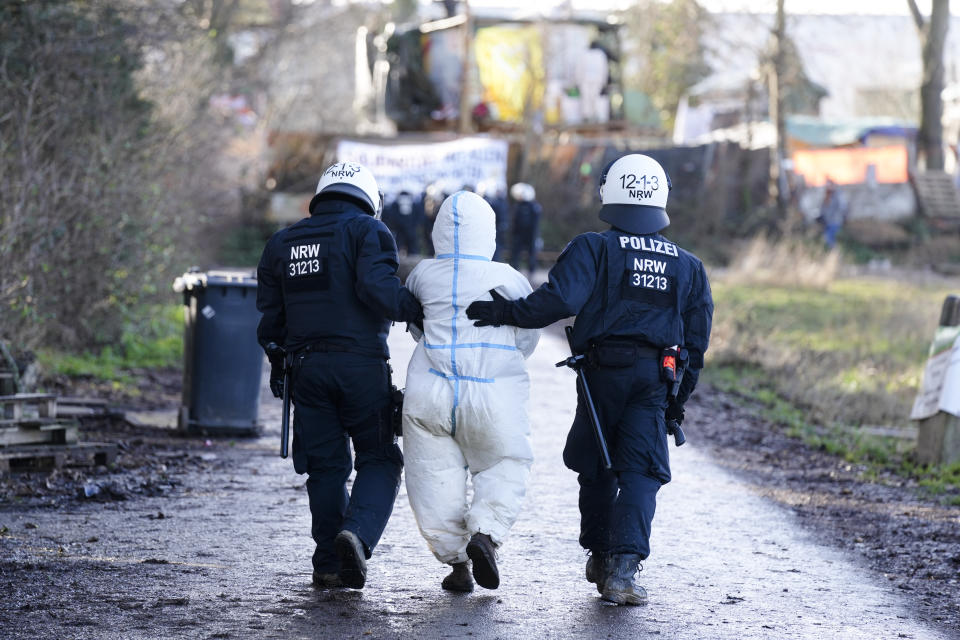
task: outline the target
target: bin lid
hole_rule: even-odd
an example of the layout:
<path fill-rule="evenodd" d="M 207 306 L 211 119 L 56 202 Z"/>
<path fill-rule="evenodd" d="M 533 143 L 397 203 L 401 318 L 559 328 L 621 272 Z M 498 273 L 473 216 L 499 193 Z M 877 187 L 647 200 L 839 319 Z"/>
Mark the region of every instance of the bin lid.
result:
<path fill-rule="evenodd" d="M 255 270 L 245 269 L 218 269 L 205 272 L 191 270 L 176 278 L 173 284 L 174 291 L 179 292 L 196 290 L 212 286 L 231 286 L 251 288 L 257 288 L 257 282 Z"/>

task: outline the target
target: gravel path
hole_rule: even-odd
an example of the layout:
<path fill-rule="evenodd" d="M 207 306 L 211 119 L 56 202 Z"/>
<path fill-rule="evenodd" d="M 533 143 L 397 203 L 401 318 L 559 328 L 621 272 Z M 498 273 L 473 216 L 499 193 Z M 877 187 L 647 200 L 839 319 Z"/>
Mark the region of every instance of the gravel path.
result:
<path fill-rule="evenodd" d="M 279 405 L 264 388 L 262 411 L 267 430 L 262 439 L 241 442 L 215 441 L 201 467 L 185 471 L 171 495 L 104 503 L 74 502 L 57 509 L 3 502 L 0 515 L 0 638 L 533 638 L 606 637 L 728 638 L 935 639 L 956 637 L 948 628 L 927 626 L 888 580 L 867 568 L 861 558 L 824 543 L 822 531 L 805 529 L 799 516 L 718 463 L 697 436 L 696 423 L 703 404 L 689 412 L 688 445 L 672 449 L 674 481 L 662 489 L 652 542 L 653 553 L 640 577 L 651 596 L 648 606 L 609 607 L 583 578 L 584 555 L 577 544 L 576 475 L 564 468 L 559 456 L 575 403 L 574 373 L 552 366 L 566 355 L 563 341 L 547 332 L 529 364 L 533 383 L 531 408 L 535 460 L 525 509 L 500 555 L 501 589 L 452 595 L 438 588 L 446 569 L 433 558 L 417 530 L 402 489 L 392 519 L 370 564 L 367 586 L 363 591 L 318 591 L 310 586 L 309 512 L 302 478 L 277 456 Z M 414 343 L 397 328 L 391 340 L 397 377 L 401 377 Z"/>

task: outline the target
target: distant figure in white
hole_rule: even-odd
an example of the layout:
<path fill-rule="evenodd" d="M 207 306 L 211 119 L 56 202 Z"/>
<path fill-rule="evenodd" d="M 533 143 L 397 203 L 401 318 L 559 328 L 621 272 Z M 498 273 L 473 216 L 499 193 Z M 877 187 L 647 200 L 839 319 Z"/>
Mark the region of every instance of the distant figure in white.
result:
<path fill-rule="evenodd" d="M 532 459 L 527 412 L 529 381 L 525 360 L 535 350 L 540 331 L 510 327 L 477 327 L 465 316 L 465 308 L 475 300 L 491 300 L 491 291 L 511 300 L 532 292 L 526 277 L 506 264 L 491 261 L 496 245 L 495 215 L 489 204 L 477 194 L 460 190 L 442 202 L 432 234 L 436 257 L 419 262 L 407 279 L 406 287 L 420 300 L 424 311 L 424 332 L 410 328 L 418 343 L 407 372 L 402 424 L 408 498 L 421 532 L 438 560 L 453 567 L 442 583 L 444 590 L 472 592 L 474 578 L 480 586 L 493 590 L 500 585 L 495 548 L 503 544 L 521 509 Z M 467 503 L 468 470 L 472 478 L 473 500 Z"/>
<path fill-rule="evenodd" d="M 603 50 L 597 45 L 591 45 L 578 59 L 574 72 L 577 86 L 580 93 L 581 116 L 583 121 L 589 123 L 602 123 L 609 121 L 609 108 L 605 97 L 602 93 L 608 82 L 609 66 L 607 57 Z"/>

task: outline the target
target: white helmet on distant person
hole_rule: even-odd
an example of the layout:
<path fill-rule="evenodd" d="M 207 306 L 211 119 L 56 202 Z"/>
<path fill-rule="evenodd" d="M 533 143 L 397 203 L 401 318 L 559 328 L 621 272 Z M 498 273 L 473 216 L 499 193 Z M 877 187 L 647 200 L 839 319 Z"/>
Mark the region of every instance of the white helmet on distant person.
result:
<path fill-rule="evenodd" d="M 372 173 L 366 168 L 358 163 L 346 162 L 339 162 L 328 167 L 319 180 L 315 194 L 309 205 L 311 213 L 317 203 L 336 194 L 347 196 L 355 200 L 377 219 L 381 218 L 383 207 L 383 196 Z"/>
<path fill-rule="evenodd" d="M 638 234 L 648 234 L 658 232 L 671 224 L 666 211 L 668 193 L 672 186 L 670 179 L 660 164 L 651 157 L 640 154 L 629 154 L 614 161 L 604 170 L 599 188 L 602 205 L 599 215 L 600 219 L 623 231 Z"/>
<path fill-rule="evenodd" d="M 513 199 L 519 202 L 532 202 L 535 198 L 535 190 L 533 186 L 527 183 L 518 182 L 513 185 L 510 190 L 510 194 Z"/>

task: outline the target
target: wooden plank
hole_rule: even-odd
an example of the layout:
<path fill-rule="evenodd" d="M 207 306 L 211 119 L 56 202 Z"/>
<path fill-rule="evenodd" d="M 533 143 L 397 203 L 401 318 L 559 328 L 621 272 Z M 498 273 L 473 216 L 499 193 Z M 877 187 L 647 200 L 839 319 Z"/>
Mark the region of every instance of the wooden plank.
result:
<path fill-rule="evenodd" d="M 57 399 L 59 405 L 81 406 L 88 407 L 106 407 L 108 403 L 107 399 L 92 397 L 59 396 Z"/>
<path fill-rule="evenodd" d="M 57 400 L 56 412 L 58 417 L 77 417 L 107 415 L 110 411 L 107 400 L 101 398 L 87 397 L 58 397 Z"/>
<path fill-rule="evenodd" d="M 24 417 L 24 406 L 36 406 L 37 413 L 42 417 L 56 417 L 56 396 L 52 394 L 13 394 L 15 395 L 0 396 L 0 404 L 3 408 L 3 417 L 9 419 L 18 419 Z"/>
<path fill-rule="evenodd" d="M 29 444 L 72 444 L 78 442 L 78 429 L 76 423 L 47 424 L 38 428 L 8 427 L 0 429 L 0 447 L 5 447 Z"/>
<path fill-rule="evenodd" d="M 94 407 L 72 406 L 64 406 L 58 403 L 56 411 L 57 413 L 57 418 L 80 417 L 88 416 L 103 415 L 106 411 Z"/>
<path fill-rule="evenodd" d="M 59 421 L 55 418 L 27 417 L 16 420 L 14 419 L 0 419 L 0 427 L 37 427 L 49 424 L 54 424 Z"/>

